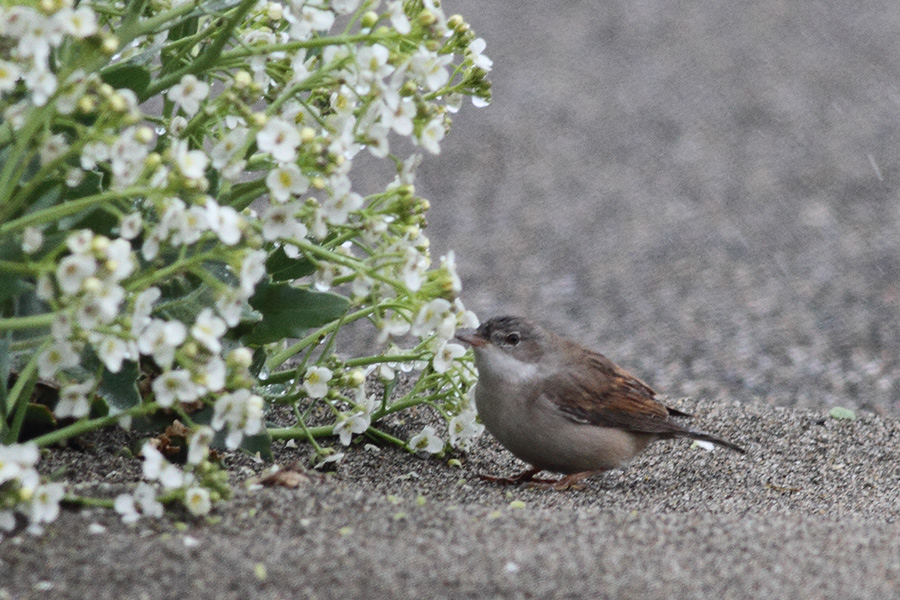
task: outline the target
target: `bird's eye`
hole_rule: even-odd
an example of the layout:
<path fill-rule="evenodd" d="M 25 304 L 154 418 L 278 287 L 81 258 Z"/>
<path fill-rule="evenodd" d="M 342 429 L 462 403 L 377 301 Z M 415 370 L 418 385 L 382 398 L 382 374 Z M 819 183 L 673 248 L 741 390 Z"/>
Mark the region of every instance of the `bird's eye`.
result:
<path fill-rule="evenodd" d="M 512 332 L 506 335 L 505 340 L 506 344 L 511 346 L 515 346 L 519 344 L 520 340 L 520 334 L 517 332 Z"/>

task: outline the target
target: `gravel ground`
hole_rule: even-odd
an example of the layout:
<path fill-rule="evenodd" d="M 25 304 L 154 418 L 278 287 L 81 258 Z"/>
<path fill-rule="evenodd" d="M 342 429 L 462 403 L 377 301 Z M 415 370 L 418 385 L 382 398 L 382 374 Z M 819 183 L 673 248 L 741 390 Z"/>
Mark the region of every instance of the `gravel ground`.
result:
<path fill-rule="evenodd" d="M 506 312 L 531 316 L 602 351 L 665 393 L 696 398 L 675 403 L 698 416 L 696 425 L 747 446 L 747 456 L 719 450 L 709 453 L 682 442 L 659 443 L 625 469 L 594 477 L 582 491 L 555 492 L 498 487 L 478 480 L 477 473 L 512 473 L 521 466 L 486 435 L 460 465 L 356 446 L 335 475 L 308 475 L 298 489 L 239 490 L 234 501 L 217 511 L 218 524 L 158 522 L 128 528 L 107 512 L 67 511 L 45 536 L 8 538 L 0 547 L 0 598 L 147 597 L 396 598 L 895 598 L 900 587 L 900 534 L 897 491 L 900 418 L 900 206 L 896 190 L 900 177 L 900 4 L 886 0 L 799 2 L 623 2 L 512 3 L 445 0 L 446 10 L 467 16 L 495 61 L 493 106 L 460 113 L 440 155 L 421 167 L 419 191 L 433 202 L 430 238 L 437 253 L 455 248 L 468 305 L 484 317 Z M 54 451 L 46 465 L 111 496 L 135 475 L 135 462 L 117 453 L 133 440 L 116 433 L 90 438 L 82 448 Z M 263 468 L 243 457 L 228 457 L 237 483 Z M 857 421 L 831 420 L 827 411 L 837 405 L 857 409 Z M 278 461 L 288 465 L 306 451 L 279 448 Z M 105 534 L 87 533 L 95 521 L 108 528 Z"/>

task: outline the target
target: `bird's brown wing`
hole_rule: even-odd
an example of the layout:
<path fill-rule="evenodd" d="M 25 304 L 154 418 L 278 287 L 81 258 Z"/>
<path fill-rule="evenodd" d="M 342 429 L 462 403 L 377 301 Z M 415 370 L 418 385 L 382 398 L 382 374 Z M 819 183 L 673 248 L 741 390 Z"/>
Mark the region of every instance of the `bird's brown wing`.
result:
<path fill-rule="evenodd" d="M 579 372 L 561 372 L 547 379 L 541 394 L 568 418 L 577 422 L 599 426 L 612 427 L 634 432 L 663 434 L 683 432 L 687 429 L 667 418 L 680 412 L 670 409 L 657 400 L 654 390 L 598 353 L 591 353 L 586 367 Z"/>

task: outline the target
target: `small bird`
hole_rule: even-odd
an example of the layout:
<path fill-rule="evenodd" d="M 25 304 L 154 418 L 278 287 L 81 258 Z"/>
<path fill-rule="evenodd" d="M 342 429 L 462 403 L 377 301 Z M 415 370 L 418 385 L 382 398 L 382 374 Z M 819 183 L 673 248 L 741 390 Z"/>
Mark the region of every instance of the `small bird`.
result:
<path fill-rule="evenodd" d="M 586 477 L 626 464 L 655 440 L 682 437 L 710 442 L 741 453 L 745 452 L 741 447 L 713 435 L 688 428 L 673 419 L 691 416 L 661 403 L 653 389 L 599 353 L 583 347 L 523 318 L 503 316 L 490 319 L 474 330 L 460 330 L 455 337 L 472 346 L 479 375 L 475 391 L 476 407 L 485 427 L 512 453 L 533 467 L 512 478 L 482 476 L 487 480 L 508 483 L 528 482 L 557 489 L 567 489 Z M 539 479 L 534 476 L 543 470 L 565 474 L 562 479 Z"/>

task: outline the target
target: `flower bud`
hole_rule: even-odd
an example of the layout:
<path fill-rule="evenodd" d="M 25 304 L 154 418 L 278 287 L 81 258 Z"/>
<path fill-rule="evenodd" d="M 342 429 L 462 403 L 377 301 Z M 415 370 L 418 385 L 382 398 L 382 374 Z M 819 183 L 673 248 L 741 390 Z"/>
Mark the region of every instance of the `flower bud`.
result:
<path fill-rule="evenodd" d="M 370 28 L 374 26 L 378 21 L 378 14 L 373 11 L 368 11 L 362 15 L 360 22 L 361 27 L 366 28 Z"/>
<path fill-rule="evenodd" d="M 83 114 L 90 114 L 94 112 L 96 108 L 96 103 L 95 99 L 91 96 L 86 95 L 81 97 L 78 101 L 77 106 L 79 111 Z"/>
<path fill-rule="evenodd" d="M 82 286 L 83 291 L 90 294 L 96 294 L 103 289 L 103 283 L 96 277 L 92 276 L 88 277 L 83 281 Z"/>
<path fill-rule="evenodd" d="M 116 36 L 112 35 L 107 35 L 103 40 L 101 48 L 104 53 L 111 56 L 117 52 L 119 48 L 119 40 Z"/>
<path fill-rule="evenodd" d="M 138 128 L 135 134 L 135 139 L 139 142 L 143 144 L 148 144 L 152 141 L 154 136 L 153 132 L 151 128 L 146 126 Z"/>
<path fill-rule="evenodd" d="M 301 143 L 306 144 L 313 142 L 316 138 L 316 130 L 311 127 L 303 127 L 300 131 Z"/>
<path fill-rule="evenodd" d="M 97 235 L 92 238 L 91 243 L 91 247 L 92 251 L 98 254 L 104 254 L 110 245 L 110 241 L 108 237 L 101 235 Z"/>

